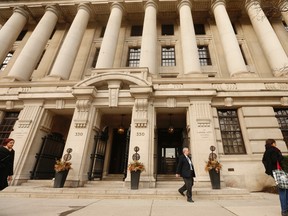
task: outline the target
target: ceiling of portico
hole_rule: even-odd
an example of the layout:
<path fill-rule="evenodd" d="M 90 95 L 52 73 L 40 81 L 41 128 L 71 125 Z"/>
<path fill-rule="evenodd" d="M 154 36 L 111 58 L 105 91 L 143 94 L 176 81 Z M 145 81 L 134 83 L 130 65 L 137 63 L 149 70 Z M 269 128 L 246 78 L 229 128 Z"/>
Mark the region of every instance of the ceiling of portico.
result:
<path fill-rule="evenodd" d="M 0 6 L 0 23 L 5 23 L 13 13 L 13 8 L 17 6 L 24 6 L 30 15 L 29 23 L 32 24 L 38 23 L 45 11 L 46 5 L 56 4 L 61 14 L 59 21 L 61 23 L 72 22 L 77 12 L 78 5 L 84 2 L 79 0 L 71 1 L 73 0 L 60 0 L 62 1 L 48 0 L 41 1 L 35 0 L 26 0 L 24 1 L 1 1 Z M 104 22 L 106 23 L 109 17 L 111 4 L 115 1 L 108 1 L 90 0 L 88 4 L 89 4 L 92 11 L 91 21 Z M 144 16 L 144 8 L 145 2 L 141 1 L 127 0 L 123 3 L 125 14 L 123 19 L 132 20 L 143 20 Z M 177 5 L 179 1 L 173 0 L 160 0 L 158 3 L 158 19 L 162 20 L 169 19 L 177 19 L 178 15 Z M 213 17 L 211 14 L 211 0 L 192 0 L 192 9 L 193 19 L 197 20 L 205 18 Z M 245 13 L 245 0 L 226 0 L 226 7 L 230 16 L 237 17 Z M 278 0 L 269 0 L 269 2 L 265 1 L 262 6 L 265 10 L 270 7 L 272 3 Z"/>

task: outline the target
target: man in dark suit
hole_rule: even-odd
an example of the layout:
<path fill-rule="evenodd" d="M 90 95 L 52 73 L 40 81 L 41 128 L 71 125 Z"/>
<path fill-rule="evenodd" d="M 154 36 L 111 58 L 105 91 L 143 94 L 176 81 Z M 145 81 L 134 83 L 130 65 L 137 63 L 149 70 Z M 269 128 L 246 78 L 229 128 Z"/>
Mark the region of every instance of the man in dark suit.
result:
<path fill-rule="evenodd" d="M 194 169 L 191 159 L 189 156 L 190 151 L 189 150 L 186 146 L 184 149 L 183 147 L 183 153 L 179 158 L 179 160 L 176 172 L 176 177 L 182 176 L 180 177 L 182 177 L 184 181 L 184 185 L 180 188 L 179 187 L 178 192 L 183 196 L 185 196 L 183 192 L 187 190 L 186 197 L 187 195 L 187 201 L 190 202 L 194 202 L 192 199 L 192 187 L 194 183 L 195 172 Z"/>

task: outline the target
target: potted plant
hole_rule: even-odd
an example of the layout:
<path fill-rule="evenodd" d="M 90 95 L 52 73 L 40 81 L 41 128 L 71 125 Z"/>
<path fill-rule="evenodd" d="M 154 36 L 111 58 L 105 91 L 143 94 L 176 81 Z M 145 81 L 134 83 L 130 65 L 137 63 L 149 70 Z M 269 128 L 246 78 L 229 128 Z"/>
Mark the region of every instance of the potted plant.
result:
<path fill-rule="evenodd" d="M 63 188 L 69 171 L 69 170 L 73 168 L 71 167 L 72 163 L 68 161 L 71 159 L 71 155 L 72 149 L 67 149 L 67 151 L 68 153 L 63 156 L 63 160 L 59 159 L 60 160 L 56 160 L 56 162 L 54 166 L 55 174 L 54 184 L 54 188 Z"/>
<path fill-rule="evenodd" d="M 222 165 L 221 164 L 218 160 L 214 159 L 209 159 L 206 163 L 205 169 L 208 173 L 209 172 L 210 179 L 211 181 L 212 189 L 220 189 L 220 170 L 222 169 Z"/>
<path fill-rule="evenodd" d="M 138 189 L 139 185 L 140 175 L 142 171 L 145 171 L 145 167 L 143 163 L 139 162 L 138 160 L 134 160 L 134 161 L 129 163 L 128 168 L 129 172 L 130 170 L 131 176 L 131 189 Z"/>

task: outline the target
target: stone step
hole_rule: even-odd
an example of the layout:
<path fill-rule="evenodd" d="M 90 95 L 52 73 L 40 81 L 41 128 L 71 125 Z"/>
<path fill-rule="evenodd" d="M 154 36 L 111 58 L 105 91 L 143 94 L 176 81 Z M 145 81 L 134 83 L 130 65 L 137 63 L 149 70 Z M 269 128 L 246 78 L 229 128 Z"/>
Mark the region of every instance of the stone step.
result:
<path fill-rule="evenodd" d="M 123 181 L 114 181 L 111 180 L 107 181 L 89 181 L 83 186 L 85 187 L 106 188 L 121 188 L 125 187 L 125 182 Z"/>
<path fill-rule="evenodd" d="M 178 193 L 177 189 L 161 188 L 151 188 L 135 190 L 132 190 L 128 188 L 93 188 L 89 187 L 69 188 L 56 188 L 40 186 L 10 186 L 0 192 L 0 197 L 14 197 L 37 198 L 54 198 L 77 199 L 103 199 L 107 198 L 112 199 L 120 199 L 122 198 L 129 199 L 186 199 Z M 210 200 L 221 199 L 255 199 L 255 195 L 252 196 L 246 189 L 226 188 L 217 190 L 213 190 L 210 188 L 193 188 L 193 198 L 198 199 L 206 199 Z"/>

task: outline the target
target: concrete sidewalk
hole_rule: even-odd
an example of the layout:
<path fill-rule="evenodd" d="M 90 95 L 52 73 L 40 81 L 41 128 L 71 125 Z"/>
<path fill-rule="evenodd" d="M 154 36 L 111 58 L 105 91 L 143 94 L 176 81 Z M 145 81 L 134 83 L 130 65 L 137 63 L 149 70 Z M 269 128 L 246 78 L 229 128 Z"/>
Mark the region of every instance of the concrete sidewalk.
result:
<path fill-rule="evenodd" d="M 236 216 L 280 216 L 280 205 L 278 195 L 265 193 L 251 193 L 252 199 L 215 200 L 200 199 L 194 198 L 195 203 L 190 203 L 186 202 L 185 198 L 176 200 L 142 199 L 64 199 L 22 198 L 0 197 L 0 216 L 71 216 L 155 216 L 185 216 L 189 215 L 198 216 Z"/>

